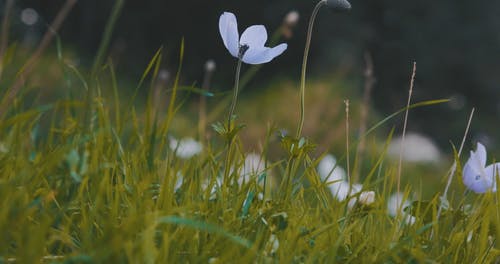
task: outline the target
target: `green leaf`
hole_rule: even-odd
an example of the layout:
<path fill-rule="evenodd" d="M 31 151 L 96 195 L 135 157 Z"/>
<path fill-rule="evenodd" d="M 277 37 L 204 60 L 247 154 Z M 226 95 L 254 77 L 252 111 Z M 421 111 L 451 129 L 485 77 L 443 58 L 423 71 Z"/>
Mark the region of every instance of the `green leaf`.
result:
<path fill-rule="evenodd" d="M 158 219 L 157 223 L 182 225 L 190 227 L 199 230 L 215 234 L 221 235 L 236 243 L 245 247 L 249 249 L 252 247 L 252 243 L 248 240 L 239 236 L 233 234 L 229 232 L 218 226 L 208 223 L 191 219 L 174 216 L 163 216 Z"/>

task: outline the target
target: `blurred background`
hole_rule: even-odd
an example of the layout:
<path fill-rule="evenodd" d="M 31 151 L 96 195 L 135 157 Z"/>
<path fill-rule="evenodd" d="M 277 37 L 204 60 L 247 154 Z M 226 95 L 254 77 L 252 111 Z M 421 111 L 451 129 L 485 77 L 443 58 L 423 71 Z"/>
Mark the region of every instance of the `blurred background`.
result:
<path fill-rule="evenodd" d="M 500 113 L 500 1 L 478 0 L 474 1 L 452 0 L 430 1 L 375 0 L 371 1 L 351 0 L 352 10 L 346 14 L 334 14 L 325 8 L 320 11 L 315 25 L 309 62 L 305 133 L 319 143 L 331 144 L 343 135 L 344 99 L 352 100 L 354 127 L 357 125 L 364 85 L 365 53 L 373 57 L 375 84 L 370 96 L 369 125 L 405 106 L 407 98 L 413 60 L 418 64 L 412 102 L 449 98 L 449 103 L 411 110 L 407 130 L 427 136 L 441 149 L 451 152 L 450 141 L 459 144 L 472 107 L 477 107 L 471 130 L 472 139 L 465 145 L 468 150 L 476 139 L 493 148 L 499 149 Z M 294 129 L 298 119 L 298 85 L 307 24 L 311 12 L 317 1 L 301 0 L 206 1 L 196 0 L 145 0 L 137 1 L 127 0 L 113 34 L 109 54 L 112 58 L 123 87 L 134 87 L 151 58 L 159 48 L 163 46 L 162 77 L 172 79 L 176 72 L 181 38 L 185 40 L 185 54 L 181 80 L 182 84 L 200 86 L 203 79 L 205 61 L 212 59 L 217 64 L 211 87 L 214 91 L 226 92 L 233 88 L 235 61 L 224 48 L 218 30 L 218 18 L 223 11 L 233 12 L 237 16 L 240 32 L 252 24 L 264 24 L 270 36 L 280 28 L 286 15 L 293 10 L 298 12 L 299 20 L 292 30 L 280 35 L 280 42 L 287 42 L 290 48 L 282 55 L 264 66 L 249 83 L 241 95 L 242 101 L 237 110 L 250 125 L 247 132 L 250 138 L 253 127 L 272 122 L 286 129 Z M 78 2 L 65 22 L 59 35 L 65 51 L 71 50 L 74 63 L 83 68 L 91 66 L 114 2 L 110 0 L 83 0 Z M 14 1 L 11 26 L 11 38 L 29 49 L 35 47 L 64 1 L 58 0 Z M 186 104 L 187 112 L 192 110 L 191 119 L 195 118 L 197 95 L 192 95 Z M 402 116 L 384 129 L 396 128 L 396 134 L 401 130 Z M 189 129 L 189 121 L 179 121 L 179 127 Z M 208 99 L 209 106 L 217 104 L 218 97 Z M 1 0 L 0 7 L 3 16 L 6 0 Z M 245 65 L 244 71 L 251 68 Z"/>

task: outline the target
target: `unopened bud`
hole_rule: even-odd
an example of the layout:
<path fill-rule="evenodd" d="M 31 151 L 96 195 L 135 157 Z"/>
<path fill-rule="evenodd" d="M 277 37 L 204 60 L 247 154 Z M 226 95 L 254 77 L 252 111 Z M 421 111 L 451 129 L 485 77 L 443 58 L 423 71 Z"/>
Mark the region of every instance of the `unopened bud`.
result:
<path fill-rule="evenodd" d="M 298 12 L 294 10 L 292 10 L 286 15 L 283 21 L 284 21 L 284 25 L 285 24 L 290 27 L 291 27 L 295 26 L 298 22 L 300 16 Z"/>
<path fill-rule="evenodd" d="M 359 197 L 359 202 L 364 205 L 369 205 L 375 202 L 375 192 L 373 191 L 365 191 L 367 192 L 362 192 Z"/>
<path fill-rule="evenodd" d="M 205 63 L 205 71 L 210 72 L 211 72 L 215 71 L 216 67 L 216 64 L 214 60 L 211 59 L 209 60 Z"/>
<path fill-rule="evenodd" d="M 329 9 L 335 12 L 342 12 L 349 11 L 351 8 L 351 4 L 346 0 L 326 0 L 326 4 Z"/>
<path fill-rule="evenodd" d="M 170 72 L 168 70 L 164 69 L 160 69 L 159 73 L 158 74 L 158 78 L 163 82 L 165 82 L 169 80 L 170 76 Z"/>

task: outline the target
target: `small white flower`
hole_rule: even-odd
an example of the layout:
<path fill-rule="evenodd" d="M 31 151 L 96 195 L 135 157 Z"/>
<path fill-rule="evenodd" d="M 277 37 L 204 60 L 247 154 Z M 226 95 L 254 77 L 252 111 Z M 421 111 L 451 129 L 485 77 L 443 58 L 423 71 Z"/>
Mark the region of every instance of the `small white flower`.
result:
<path fill-rule="evenodd" d="M 202 146 L 200 142 L 197 141 L 192 138 L 184 138 L 179 141 L 175 138 L 171 138 L 169 146 L 175 153 L 177 157 L 184 159 L 188 159 L 195 155 L 199 154 L 202 150 Z"/>
<path fill-rule="evenodd" d="M 387 207 L 389 215 L 394 216 L 398 215 L 398 210 L 400 213 L 404 213 L 403 209 L 411 204 L 408 200 L 404 200 L 404 194 L 402 193 L 395 193 L 389 197 L 387 204 Z"/>
<path fill-rule="evenodd" d="M 267 242 L 265 247 L 268 255 L 272 255 L 276 254 L 276 253 L 279 248 L 279 241 L 276 235 L 275 234 L 271 234 L 268 241 Z"/>
<path fill-rule="evenodd" d="M 219 28 L 222 39 L 225 46 L 231 54 L 233 56 L 237 58 L 241 57 L 242 61 L 248 64 L 258 64 L 267 63 L 284 52 L 287 48 L 287 44 L 283 43 L 273 48 L 265 47 L 264 45 L 267 40 L 267 31 L 263 25 L 254 25 L 247 28 L 242 34 L 240 39 L 239 35 L 236 17 L 233 13 L 225 12 L 220 16 L 219 23 Z"/>
<path fill-rule="evenodd" d="M 476 151 L 471 151 L 469 159 L 464 166 L 463 171 L 463 181 L 465 186 L 476 193 L 484 193 L 491 190 L 491 191 L 496 192 L 496 179 L 500 172 L 500 162 L 492 164 L 486 167 L 487 155 L 485 147 L 480 143 L 478 141 Z"/>
<path fill-rule="evenodd" d="M 323 157 L 323 158 L 318 165 L 317 170 L 319 175 L 323 181 L 327 180 L 328 181 L 332 181 L 336 182 L 345 180 L 346 178 L 346 174 L 345 170 L 341 167 L 337 165 L 336 159 L 333 155 L 329 154 Z"/>
<path fill-rule="evenodd" d="M 300 15 L 299 14 L 296 10 L 292 10 L 286 15 L 284 19 L 284 23 L 289 26 L 294 26 L 298 23 Z"/>
<path fill-rule="evenodd" d="M 258 177 L 265 171 L 265 163 L 263 159 L 259 154 L 254 153 L 250 153 L 246 155 L 243 166 L 239 168 L 239 176 L 237 180 L 237 181 L 240 186 L 244 183 L 248 183 L 252 179 L 256 179 L 254 180 L 258 181 Z"/>
<path fill-rule="evenodd" d="M 350 199 L 349 198 L 348 207 L 349 209 L 353 208 L 355 204 L 359 202 L 360 204 L 364 205 L 368 205 L 372 204 L 375 200 L 375 193 L 372 191 L 364 191 L 366 192 L 362 192 L 359 196 L 359 200 L 358 201 L 358 197 L 354 197 Z"/>
<path fill-rule="evenodd" d="M 211 200 L 215 199 L 217 195 L 217 191 L 220 187 L 222 185 L 222 181 L 218 176 L 212 186 L 211 190 L 210 191 L 210 195 L 209 200 Z M 211 184 L 210 179 L 206 178 L 201 185 L 202 190 L 205 192 L 210 185 Z"/>
<path fill-rule="evenodd" d="M 388 210 L 388 214 L 394 217 L 398 214 L 398 210 L 403 217 L 403 221 L 407 224 L 412 225 L 416 222 L 416 218 L 406 212 L 404 212 L 404 208 L 411 205 L 411 204 L 408 200 L 404 200 L 404 194 L 402 193 L 395 193 L 388 199 L 387 206 Z"/>
<path fill-rule="evenodd" d="M 366 192 L 362 192 L 359 197 L 359 202 L 364 205 L 369 205 L 375 202 L 375 192 L 373 191 L 364 191 Z"/>
<path fill-rule="evenodd" d="M 210 72 L 211 72 L 215 71 L 216 67 L 216 64 L 214 60 L 211 59 L 209 60 L 205 63 L 205 71 Z"/>
<path fill-rule="evenodd" d="M 362 185 L 360 184 L 353 184 L 351 187 L 350 184 L 346 181 L 343 181 L 335 183 L 329 185 L 328 187 L 329 187 L 334 197 L 335 198 L 339 201 L 343 201 L 349 196 L 355 195 L 355 194 L 359 193 L 362 189 Z"/>

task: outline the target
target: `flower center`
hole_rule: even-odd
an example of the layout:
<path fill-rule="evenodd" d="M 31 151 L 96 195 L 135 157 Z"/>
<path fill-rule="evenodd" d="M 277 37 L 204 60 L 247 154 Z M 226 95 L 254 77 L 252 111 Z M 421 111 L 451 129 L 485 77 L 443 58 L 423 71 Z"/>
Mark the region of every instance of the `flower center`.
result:
<path fill-rule="evenodd" d="M 475 178 L 476 181 L 480 180 L 481 176 L 480 175 L 476 175 Z"/>
<path fill-rule="evenodd" d="M 239 49 L 238 58 L 242 59 L 245 53 L 249 48 L 249 45 L 245 44 L 241 45 L 240 44 Z"/>

